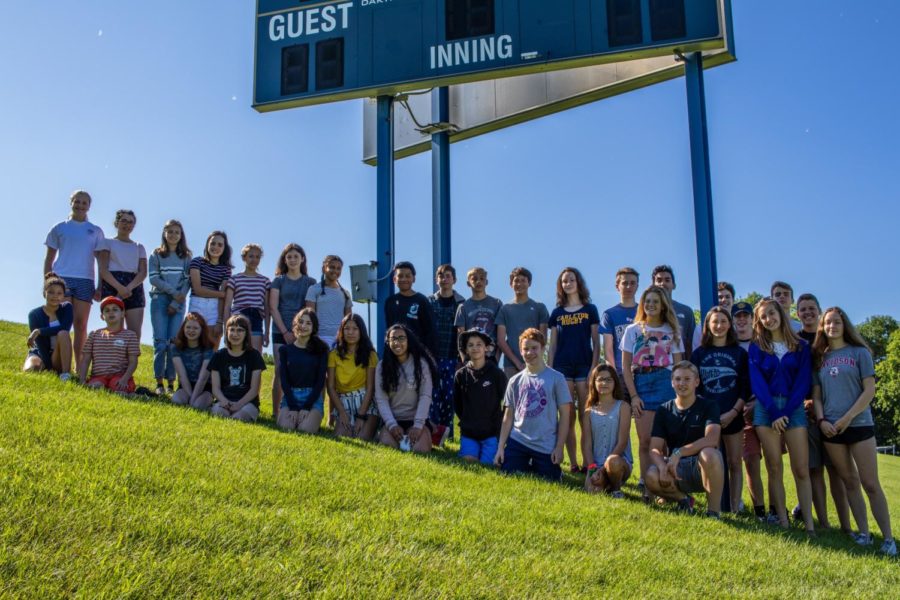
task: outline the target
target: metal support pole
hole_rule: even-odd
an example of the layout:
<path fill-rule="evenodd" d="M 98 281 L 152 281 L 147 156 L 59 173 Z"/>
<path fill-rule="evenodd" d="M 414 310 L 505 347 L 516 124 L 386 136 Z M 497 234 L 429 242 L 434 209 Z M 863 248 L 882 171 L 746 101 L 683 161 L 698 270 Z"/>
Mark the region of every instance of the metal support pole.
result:
<path fill-rule="evenodd" d="M 379 96 L 377 100 L 377 250 L 377 303 L 379 308 L 377 336 L 372 340 L 378 350 L 382 347 L 386 329 L 383 313 L 387 299 L 394 291 L 392 280 L 390 276 L 395 258 L 394 227 L 394 155 L 393 96 Z"/>
<path fill-rule="evenodd" d="M 432 189 L 433 211 L 433 273 L 442 264 L 451 262 L 450 184 L 450 131 L 442 131 L 432 135 Z M 432 122 L 449 123 L 449 88 L 442 87 L 435 90 L 432 95 Z M 438 288 L 433 277 L 435 292 Z"/>

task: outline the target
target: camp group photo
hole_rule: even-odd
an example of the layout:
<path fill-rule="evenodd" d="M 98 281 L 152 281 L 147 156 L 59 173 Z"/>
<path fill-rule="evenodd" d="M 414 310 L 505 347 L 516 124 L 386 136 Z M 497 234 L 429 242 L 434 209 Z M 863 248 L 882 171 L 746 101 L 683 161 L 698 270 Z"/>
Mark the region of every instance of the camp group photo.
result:
<path fill-rule="evenodd" d="M 713 0 L 538 3 L 521 0 L 394 0 L 390 2 L 260 0 L 211 12 L 167 2 L 153 8 L 84 3 L 40 19 L 46 45 L 30 49 L 39 8 L 15 7 L 0 30 L 16 63 L 5 68 L 13 93 L 3 102 L 9 251 L 0 325 L 0 352 L 6 383 L 0 385 L 0 597 L 627 597 L 725 593 L 739 597 L 890 597 L 900 583 L 894 526 L 900 506 L 900 288 L 890 275 L 890 243 L 898 217 L 896 89 L 880 75 L 886 66 L 828 52 L 828 39 L 842 37 L 867 56 L 883 56 L 900 8 L 885 0 L 860 8 L 829 1 L 813 13 L 800 6 Z"/>

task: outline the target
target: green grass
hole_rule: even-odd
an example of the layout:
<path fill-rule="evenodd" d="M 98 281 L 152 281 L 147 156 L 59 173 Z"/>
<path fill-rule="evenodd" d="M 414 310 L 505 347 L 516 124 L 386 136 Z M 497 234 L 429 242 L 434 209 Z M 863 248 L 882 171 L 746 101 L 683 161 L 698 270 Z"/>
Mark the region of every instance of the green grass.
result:
<path fill-rule="evenodd" d="M 254 426 L 228 422 L 161 402 L 131 400 L 62 383 L 50 376 L 20 374 L 26 330 L 19 325 L 0 321 L 0 368 L 6 374 L 0 386 L 0 597 L 180 597 L 257 598 L 310 597 L 681 597 L 702 594 L 712 597 L 893 597 L 900 582 L 899 563 L 857 548 L 837 532 L 826 532 L 810 542 L 799 529 L 784 533 L 737 516 L 717 522 L 642 505 L 629 485 L 630 502 L 585 495 L 571 478 L 562 486 L 524 478 L 504 478 L 491 470 L 460 464 L 449 451 L 422 458 L 347 440 L 280 433 L 266 417 Z M 900 513 L 900 460 L 880 457 L 881 476 L 895 517 Z M 152 383 L 149 357 L 142 359 L 138 383 Z"/>

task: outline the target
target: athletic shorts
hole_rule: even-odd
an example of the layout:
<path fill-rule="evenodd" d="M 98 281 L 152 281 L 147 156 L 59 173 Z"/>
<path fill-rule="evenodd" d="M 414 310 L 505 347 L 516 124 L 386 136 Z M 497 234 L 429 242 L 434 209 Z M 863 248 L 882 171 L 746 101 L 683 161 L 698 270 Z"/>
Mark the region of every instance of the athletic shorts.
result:
<path fill-rule="evenodd" d="M 102 383 L 103 387 L 111 391 L 118 391 L 116 388 L 124 373 L 110 375 L 96 376 L 90 377 L 87 383 L 89 386 L 98 383 Z M 125 390 L 126 393 L 134 393 L 136 385 L 133 379 L 131 377 Z"/>
<path fill-rule="evenodd" d="M 286 342 L 283 335 L 277 328 L 273 328 L 271 336 L 271 340 L 274 347 L 275 344 L 284 345 Z"/>
<path fill-rule="evenodd" d="M 745 461 L 753 457 L 761 457 L 761 446 L 760 441 L 754 427 L 750 423 L 743 428 L 743 443 L 742 456 Z"/>
<path fill-rule="evenodd" d="M 875 431 L 874 426 L 861 426 L 857 427 L 849 427 L 842 433 L 830 438 L 822 436 L 825 443 L 843 445 L 850 445 L 865 441 L 875 436 Z"/>
<path fill-rule="evenodd" d="M 460 435 L 460 445 L 459 456 L 464 457 L 469 456 L 477 458 L 480 463 L 485 464 L 492 464 L 498 448 L 498 437 L 491 437 L 481 440 L 477 440 Z"/>
<path fill-rule="evenodd" d="M 340 400 L 350 419 L 350 424 L 354 425 L 356 420 L 356 416 L 359 412 L 366 395 L 366 388 L 359 389 L 344 393 L 339 393 Z M 376 403 L 373 398 L 367 411 L 367 415 L 377 418 L 378 413 Z M 331 414 L 336 420 L 338 416 L 338 412 L 336 408 L 332 408 Z"/>
<path fill-rule="evenodd" d="M 728 426 L 721 431 L 722 435 L 732 435 L 736 434 L 741 433 L 744 428 L 744 419 L 742 414 L 740 414 L 734 418 Z"/>
<path fill-rule="evenodd" d="M 569 380 L 578 382 L 587 380 L 590 370 L 590 365 L 554 365 L 553 368 L 563 374 L 566 380 Z"/>
<path fill-rule="evenodd" d="M 125 310 L 144 308 L 146 304 L 146 300 L 143 285 L 142 283 L 133 289 L 131 294 L 127 299 L 122 299 L 125 305 Z M 111 271 L 110 273 L 120 285 L 126 286 L 132 282 L 136 276 L 135 273 L 116 271 Z M 101 287 L 101 297 L 114 296 L 119 297 L 114 287 L 103 280 Z"/>
<path fill-rule="evenodd" d="M 212 327 L 219 323 L 219 300 L 216 298 L 207 298 L 191 295 L 190 298 L 188 311 L 198 313 L 206 320 L 208 326 Z"/>
<path fill-rule="evenodd" d="M 66 285 L 66 296 L 75 299 L 86 302 L 92 302 L 95 290 L 95 285 L 93 279 L 70 277 L 62 277 Z"/>
<path fill-rule="evenodd" d="M 823 436 L 819 427 L 813 423 L 808 423 L 808 468 L 813 469 L 822 467 L 832 466 L 831 460 L 824 448 L 823 441 Z"/>
<path fill-rule="evenodd" d="M 788 423 L 785 429 L 804 427 L 808 427 L 807 422 L 806 413 L 802 402 L 788 417 Z M 761 402 L 757 401 L 754 411 L 754 416 L 753 425 L 758 426 L 771 427 L 774 420 L 768 412 Z M 787 404 L 787 398 L 782 396 L 776 396 L 772 398 L 775 405 L 780 411 Z"/>
<path fill-rule="evenodd" d="M 263 314 L 261 310 L 257 308 L 245 307 L 236 310 L 234 314 L 240 314 L 244 316 L 249 320 L 251 327 L 251 335 L 262 336 L 263 332 Z"/>

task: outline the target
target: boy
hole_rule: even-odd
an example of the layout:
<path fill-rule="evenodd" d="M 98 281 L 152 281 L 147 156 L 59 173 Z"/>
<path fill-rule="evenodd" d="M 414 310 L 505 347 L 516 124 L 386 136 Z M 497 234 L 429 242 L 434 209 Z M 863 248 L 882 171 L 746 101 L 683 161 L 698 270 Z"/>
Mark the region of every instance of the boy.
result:
<path fill-rule="evenodd" d="M 760 441 L 752 424 L 753 412 L 755 405 L 755 396 L 751 395 L 750 399 L 745 403 L 743 416 L 744 420 L 742 456 L 745 468 L 746 484 L 749 491 L 755 515 L 758 520 L 765 521 L 767 516 L 765 506 L 763 482 L 761 476 L 761 448 Z M 754 307 L 750 303 L 742 301 L 733 304 L 731 311 L 738 343 L 744 350 L 748 350 L 753 337 L 752 318 Z"/>
<path fill-rule="evenodd" d="M 564 376 L 544 363 L 545 336 L 538 330 L 531 328 L 522 333 L 519 340 L 519 348 L 525 363 L 525 369 L 512 377 L 507 386 L 504 398 L 505 410 L 496 454 L 494 461 L 506 473 L 532 472 L 543 479 L 560 482 L 563 450 L 569 428 L 571 396 Z"/>
<path fill-rule="evenodd" d="M 454 377 L 459 365 L 459 350 L 457 344 L 457 332 L 454 322 L 457 309 L 464 302 L 464 298 L 453 289 L 457 281 L 455 268 L 449 264 L 442 264 L 436 270 L 435 279 L 438 289 L 429 299 L 434 317 L 435 345 L 435 359 L 437 364 L 439 379 L 433 386 L 433 400 L 430 410 L 429 418 L 435 426 L 433 434 L 433 444 L 439 446 L 445 434 L 452 434 L 453 412 Z"/>
<path fill-rule="evenodd" d="M 532 273 L 524 267 L 515 267 L 510 274 L 510 286 L 513 290 L 515 296 L 513 302 L 502 305 L 497 315 L 496 322 L 497 341 L 504 358 L 504 372 L 508 378 L 524 368 L 524 362 L 518 347 L 518 339 L 522 332 L 530 328 L 536 328 L 546 337 L 549 318 L 549 313 L 545 304 L 529 299 L 528 290 L 532 283 Z"/>
<path fill-rule="evenodd" d="M 459 455 L 466 461 L 491 465 L 497 452 L 502 415 L 501 403 L 507 386 L 507 378 L 501 369 L 492 361 L 486 361 L 488 348 L 492 345 L 492 340 L 485 334 L 473 328 L 459 336 L 459 348 L 470 360 L 454 375 L 454 388 L 453 399 L 461 430 L 460 447 Z"/>
<path fill-rule="evenodd" d="M 622 379 L 622 358 L 620 344 L 626 327 L 632 323 L 636 314 L 637 304 L 635 300 L 639 279 L 639 273 L 632 267 L 622 267 L 617 271 L 615 279 L 615 286 L 620 296 L 620 303 L 604 311 L 600 321 L 600 330 L 603 335 L 604 355 L 607 362 L 614 365 L 621 381 Z"/>
<path fill-rule="evenodd" d="M 672 369 L 672 384 L 677 398 L 664 403 L 656 412 L 653 424 L 650 450 L 652 463 L 646 475 L 646 485 L 651 492 L 668 500 L 677 501 L 679 510 L 693 514 L 693 499 L 689 494 L 696 492 L 707 492 L 707 516 L 719 519 L 724 481 L 724 467 L 722 457 L 718 449 L 721 429 L 718 403 L 696 396 L 696 390 L 700 381 L 699 372 L 696 366 L 688 361 L 681 361 Z"/>
<path fill-rule="evenodd" d="M 790 321 L 791 326 L 795 332 L 799 332 L 802 328 L 802 324 L 796 319 L 791 316 L 791 308 L 793 304 L 793 288 L 788 283 L 781 281 L 775 281 L 771 286 L 770 291 L 770 295 L 784 310 Z"/>
<path fill-rule="evenodd" d="M 123 328 L 125 307 L 123 301 L 117 297 L 109 296 L 100 301 L 101 319 L 107 324 L 105 328 L 91 332 L 88 336 L 78 370 L 79 381 L 94 389 L 105 388 L 111 391 L 122 393 L 134 393 L 135 383 L 132 377 L 137 365 L 140 348 L 136 332 Z M 89 367 L 91 368 L 90 379 L 87 375 Z"/>
<path fill-rule="evenodd" d="M 488 282 L 486 270 L 481 267 L 474 267 L 467 272 L 467 285 L 472 289 L 472 296 L 460 305 L 456 313 L 455 324 L 459 334 L 474 327 L 490 336 L 492 340 L 496 341 L 496 317 L 502 305 L 500 300 L 486 294 L 486 289 Z M 462 361 L 466 358 L 461 356 Z"/>
<path fill-rule="evenodd" d="M 393 280 L 399 291 L 388 298 L 384 307 L 385 322 L 388 329 L 395 324 L 404 324 L 418 337 L 420 341 L 430 352 L 435 353 L 435 339 L 434 316 L 429 299 L 422 294 L 414 291 L 412 287 L 416 278 L 416 270 L 413 264 L 407 261 L 400 261 L 394 267 Z"/>
<path fill-rule="evenodd" d="M 718 305 L 730 312 L 734 304 L 735 292 L 734 286 L 728 282 L 724 281 L 719 281 L 717 287 L 717 293 Z"/>
<path fill-rule="evenodd" d="M 673 299 L 672 294 L 676 287 L 673 269 L 668 265 L 659 265 L 653 269 L 652 276 L 653 284 L 667 290 L 678 320 L 682 342 L 684 347 L 684 360 L 688 360 L 695 343 L 699 344 L 699 338 L 695 336 L 696 323 L 694 313 L 692 308 Z"/>

